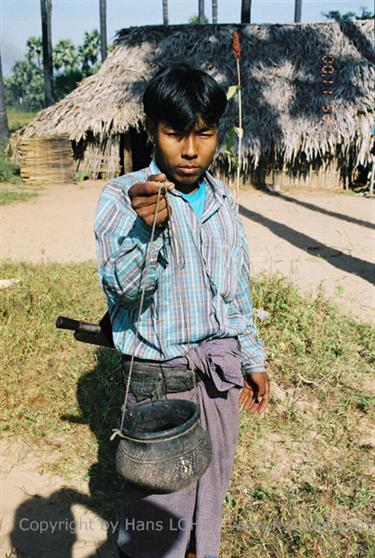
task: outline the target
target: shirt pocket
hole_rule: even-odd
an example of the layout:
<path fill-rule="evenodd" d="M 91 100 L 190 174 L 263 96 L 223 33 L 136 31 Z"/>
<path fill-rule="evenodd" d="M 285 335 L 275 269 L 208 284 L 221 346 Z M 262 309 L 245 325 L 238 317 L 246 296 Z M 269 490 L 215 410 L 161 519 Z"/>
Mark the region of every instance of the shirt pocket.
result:
<path fill-rule="evenodd" d="M 242 266 L 241 255 L 241 246 L 231 245 L 224 241 L 215 239 L 211 237 L 206 244 L 204 250 L 204 256 L 206 267 L 206 271 L 210 278 L 211 282 L 217 291 L 213 294 L 219 294 L 227 303 L 232 301 L 236 293 L 240 271 Z"/>

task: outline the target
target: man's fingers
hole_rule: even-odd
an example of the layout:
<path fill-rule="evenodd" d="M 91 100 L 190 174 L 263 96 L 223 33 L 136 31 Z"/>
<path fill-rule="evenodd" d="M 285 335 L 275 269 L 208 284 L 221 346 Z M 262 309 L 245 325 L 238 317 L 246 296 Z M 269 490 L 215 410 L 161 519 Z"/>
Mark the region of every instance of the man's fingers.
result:
<path fill-rule="evenodd" d="M 245 385 L 241 392 L 240 397 L 240 402 L 241 400 L 245 400 L 249 397 L 252 397 L 253 395 L 253 391 L 251 387 Z"/>
<path fill-rule="evenodd" d="M 268 378 L 267 381 L 266 381 L 261 395 L 262 399 L 259 405 L 258 412 L 261 413 L 265 411 L 268 405 L 270 398 L 270 384 Z"/>
<path fill-rule="evenodd" d="M 250 414 L 255 413 L 257 411 L 259 404 L 255 402 L 255 400 L 254 399 L 251 403 L 246 409 Z"/>
<path fill-rule="evenodd" d="M 149 217 L 153 218 L 153 217 L 155 213 L 156 207 L 157 206 L 153 205 L 151 206 L 147 206 L 139 208 L 137 210 L 138 215 L 143 219 Z M 165 204 L 162 205 L 160 204 L 157 212 L 158 216 L 163 212 L 168 211 L 168 206 Z"/>
<path fill-rule="evenodd" d="M 168 209 L 167 208 L 161 211 L 158 211 L 156 219 L 156 226 L 160 226 L 164 224 L 169 217 Z M 148 215 L 142 218 L 146 223 L 147 225 L 151 226 L 153 225 L 154 217 L 154 212 L 152 215 Z"/>
<path fill-rule="evenodd" d="M 269 399 L 269 395 L 265 392 L 261 393 L 263 394 L 258 393 L 255 398 L 254 408 L 250 411 L 248 412 L 256 412 L 261 413 L 265 411 L 268 405 Z"/>
<path fill-rule="evenodd" d="M 240 399 L 241 407 L 246 410 L 250 407 L 253 401 L 253 390 L 249 387 L 245 386 L 242 391 L 240 395 Z"/>
<path fill-rule="evenodd" d="M 143 196 L 139 196 L 135 197 L 132 201 L 132 206 L 133 208 L 137 208 L 149 205 L 153 205 L 156 204 L 158 198 L 158 194 L 150 194 L 152 195 Z M 164 196 L 160 198 L 160 202 L 162 200 L 161 199 L 165 198 L 165 196 Z"/>
<path fill-rule="evenodd" d="M 131 199 L 138 197 L 148 197 L 158 195 L 159 190 L 161 185 L 161 196 L 165 195 L 165 188 L 162 182 L 152 181 L 145 182 L 141 182 L 134 185 L 128 190 L 128 194 Z M 168 187 L 169 183 L 166 183 Z"/>
<path fill-rule="evenodd" d="M 268 406 L 269 398 L 268 398 L 265 396 L 264 396 L 261 401 L 258 408 L 258 412 L 261 413 L 266 410 L 267 406 Z"/>
<path fill-rule="evenodd" d="M 149 175 L 147 179 L 147 182 L 151 181 L 162 182 L 166 180 L 166 176 L 164 173 L 161 173 L 157 174 Z"/>
<path fill-rule="evenodd" d="M 149 206 L 153 208 L 154 212 L 155 208 L 157 202 L 158 196 L 156 193 L 156 195 L 144 197 L 139 197 L 135 198 L 132 202 L 132 207 L 135 209 L 139 209 L 145 207 L 149 207 Z M 159 200 L 159 208 L 162 207 L 163 209 L 166 207 L 167 203 L 165 196 L 161 196 Z"/>
<path fill-rule="evenodd" d="M 255 395 L 254 391 L 251 387 L 245 386 L 241 393 L 240 398 L 241 408 L 251 413 L 259 412 L 260 413 L 264 412 L 267 407 L 269 400 L 269 394 L 267 388 L 265 391 L 259 392 Z"/>

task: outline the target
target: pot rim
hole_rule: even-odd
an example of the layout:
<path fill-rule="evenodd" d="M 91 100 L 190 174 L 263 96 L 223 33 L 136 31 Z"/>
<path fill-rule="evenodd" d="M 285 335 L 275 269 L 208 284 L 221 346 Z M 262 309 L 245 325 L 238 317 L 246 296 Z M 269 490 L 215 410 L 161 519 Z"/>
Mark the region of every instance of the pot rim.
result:
<path fill-rule="evenodd" d="M 123 438 L 138 442 L 160 441 L 161 442 L 176 438 L 188 433 L 191 430 L 199 423 L 200 413 L 200 408 L 198 404 L 188 400 L 180 399 L 182 400 L 157 400 L 141 403 L 132 408 L 128 413 L 131 413 L 141 408 L 148 406 L 160 406 L 161 402 L 164 407 L 166 403 L 174 403 L 173 407 L 175 407 L 176 402 L 182 402 L 184 407 L 189 406 L 194 410 L 191 416 L 183 423 L 177 426 L 162 431 L 154 432 L 140 432 L 130 433 L 128 429 L 123 426 L 121 434 Z"/>

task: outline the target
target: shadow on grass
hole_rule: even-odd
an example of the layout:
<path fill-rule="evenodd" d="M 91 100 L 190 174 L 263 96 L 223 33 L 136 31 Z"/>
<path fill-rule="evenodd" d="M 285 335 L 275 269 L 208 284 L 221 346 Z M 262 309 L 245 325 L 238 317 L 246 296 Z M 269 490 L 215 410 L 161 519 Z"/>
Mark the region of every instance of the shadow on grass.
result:
<path fill-rule="evenodd" d="M 13 555 L 19 558 L 52 558 L 70 558 L 73 554 L 73 545 L 79 540 L 82 545 L 86 540 L 87 552 L 94 549 L 90 556 L 100 556 L 104 558 L 117 557 L 115 538 L 119 512 L 121 481 L 115 470 L 115 457 L 116 443 L 109 440 L 111 429 L 117 426 L 123 395 L 122 383 L 118 367 L 119 355 L 114 350 L 97 348 L 97 365 L 94 370 L 83 375 L 77 385 L 77 398 L 80 409 L 80 416 L 62 415 L 61 420 L 83 424 L 88 424 L 96 436 L 98 445 L 98 460 L 88 469 L 89 485 L 89 495 L 68 487 L 54 492 L 47 499 L 35 494 L 20 506 L 16 511 L 11 539 Z M 78 517 L 73 515 L 72 509 L 73 505 L 81 505 L 99 518 L 99 524 L 84 513 Z M 98 543 L 98 538 L 107 540 Z"/>
<path fill-rule="evenodd" d="M 94 370 L 81 376 L 77 385 L 77 399 L 80 410 L 80 416 L 62 415 L 61 420 L 77 424 L 88 424 L 96 438 L 98 446 L 97 462 L 92 464 L 88 470 L 89 484 L 89 495 L 68 487 L 53 492 L 47 499 L 36 494 L 20 505 L 16 512 L 11 539 L 13 551 L 10 556 L 20 558 L 72 558 L 74 545 L 79 542 L 86 552 L 92 551 L 87 558 L 98 556 L 105 558 L 114 558 L 118 556 L 116 541 L 121 509 L 121 493 L 128 488 L 121 480 L 115 469 L 115 455 L 118 441 L 110 441 L 112 429 L 119 426 L 121 409 L 124 396 L 124 390 L 120 366 L 120 353 L 111 349 L 97 348 L 97 365 Z M 142 505 L 142 518 L 136 517 L 131 510 L 127 510 L 127 520 L 135 524 L 138 519 L 142 519 L 141 523 L 146 523 L 147 519 L 156 517 L 167 524 L 176 518 L 151 502 L 144 501 Z M 147 537 L 155 537 L 155 551 L 154 558 L 161 558 L 168 552 L 171 543 L 170 539 L 164 539 L 159 531 L 151 530 L 147 532 Z M 73 515 L 72 506 L 79 505 L 86 509 L 79 517 Z M 87 515 L 86 510 L 95 514 L 99 518 L 95 521 Z"/>

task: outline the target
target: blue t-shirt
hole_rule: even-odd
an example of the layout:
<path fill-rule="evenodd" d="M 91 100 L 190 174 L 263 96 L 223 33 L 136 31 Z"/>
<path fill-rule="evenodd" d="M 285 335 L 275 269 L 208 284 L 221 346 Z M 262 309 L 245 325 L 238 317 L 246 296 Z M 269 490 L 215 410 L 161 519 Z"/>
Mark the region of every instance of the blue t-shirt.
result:
<path fill-rule="evenodd" d="M 183 198 L 189 202 L 197 216 L 199 221 L 203 213 L 205 204 L 205 187 L 203 179 L 199 184 L 198 188 L 195 192 L 191 194 L 187 194 L 180 192 Z"/>

